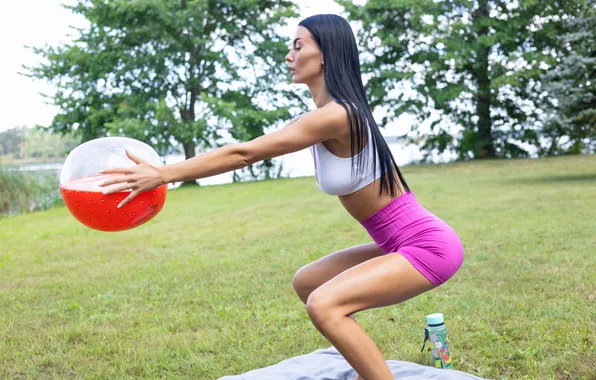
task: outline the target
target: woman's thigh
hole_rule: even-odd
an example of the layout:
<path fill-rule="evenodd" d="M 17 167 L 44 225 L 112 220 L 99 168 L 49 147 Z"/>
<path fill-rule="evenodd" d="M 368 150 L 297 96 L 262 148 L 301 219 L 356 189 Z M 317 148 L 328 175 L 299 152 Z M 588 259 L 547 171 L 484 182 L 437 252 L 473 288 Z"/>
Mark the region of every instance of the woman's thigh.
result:
<path fill-rule="evenodd" d="M 302 301 L 306 303 L 309 295 L 320 286 L 346 270 L 369 260 L 384 255 L 383 251 L 373 242 L 340 250 L 306 265 L 298 270 L 294 276 L 293 285 Z"/>
<path fill-rule="evenodd" d="M 368 261 L 347 270 L 335 277 L 318 288 L 312 293 L 307 301 L 307 310 L 311 318 L 315 317 L 319 321 L 330 321 L 334 318 L 343 317 L 363 310 L 397 304 L 437 287 L 414 267 L 405 257 L 398 253 L 391 253 Z"/>

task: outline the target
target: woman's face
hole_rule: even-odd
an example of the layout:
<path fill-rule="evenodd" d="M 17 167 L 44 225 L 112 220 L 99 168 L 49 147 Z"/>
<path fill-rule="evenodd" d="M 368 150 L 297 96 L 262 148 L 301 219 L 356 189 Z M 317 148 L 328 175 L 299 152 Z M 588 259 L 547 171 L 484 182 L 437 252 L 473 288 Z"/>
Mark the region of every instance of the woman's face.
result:
<path fill-rule="evenodd" d="M 294 83 L 301 83 L 308 84 L 314 82 L 323 75 L 323 56 L 317 44 L 312 37 L 310 33 L 306 28 L 299 26 L 296 31 L 290 52 L 286 55 L 286 60 L 289 64 L 291 70 L 292 78 Z"/>

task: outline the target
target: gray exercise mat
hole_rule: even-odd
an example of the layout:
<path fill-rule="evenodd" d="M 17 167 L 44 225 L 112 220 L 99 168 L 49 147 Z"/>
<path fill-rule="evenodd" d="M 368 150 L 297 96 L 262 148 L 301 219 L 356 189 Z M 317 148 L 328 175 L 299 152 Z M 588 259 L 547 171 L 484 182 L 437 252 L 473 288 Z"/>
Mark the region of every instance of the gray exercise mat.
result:
<path fill-rule="evenodd" d="M 356 376 L 355 372 L 342 356 L 333 346 L 329 348 L 317 350 L 311 353 L 291 358 L 271 366 L 250 371 L 243 374 L 223 377 L 218 380 L 341 380 L 350 379 Z M 387 363 L 396 379 L 430 379 L 455 380 L 484 379 L 467 373 L 455 370 L 441 369 L 404 361 L 388 360 Z"/>

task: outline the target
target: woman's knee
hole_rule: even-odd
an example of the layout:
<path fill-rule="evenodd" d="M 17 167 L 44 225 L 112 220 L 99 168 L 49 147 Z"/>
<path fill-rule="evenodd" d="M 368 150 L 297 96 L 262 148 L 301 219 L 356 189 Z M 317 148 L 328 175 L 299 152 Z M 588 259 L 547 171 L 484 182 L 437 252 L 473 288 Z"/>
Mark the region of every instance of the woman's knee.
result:
<path fill-rule="evenodd" d="M 301 267 L 295 274 L 293 278 L 292 284 L 294 289 L 298 295 L 305 303 L 311 291 L 309 288 L 309 283 L 307 271 L 306 272 L 305 267 Z"/>
<path fill-rule="evenodd" d="M 317 290 L 314 290 L 308 297 L 306 304 L 306 310 L 312 322 L 319 327 L 323 327 L 328 324 L 333 322 L 337 318 L 342 316 L 337 314 L 337 308 L 335 308 L 335 303 L 331 296 L 325 292 Z"/>

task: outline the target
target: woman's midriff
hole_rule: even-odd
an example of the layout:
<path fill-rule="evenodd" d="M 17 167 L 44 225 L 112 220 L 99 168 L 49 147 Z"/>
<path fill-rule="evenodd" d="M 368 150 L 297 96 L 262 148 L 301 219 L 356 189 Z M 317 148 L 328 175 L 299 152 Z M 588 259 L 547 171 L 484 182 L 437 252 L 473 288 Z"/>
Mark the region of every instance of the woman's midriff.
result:
<path fill-rule="evenodd" d="M 338 197 L 344 207 L 353 218 L 360 222 L 366 219 L 384 207 L 405 192 L 405 191 L 401 185 L 401 191 L 398 191 L 396 197 L 386 194 L 379 195 L 380 183 L 381 179 L 379 179 L 367 186 L 351 194 Z"/>

